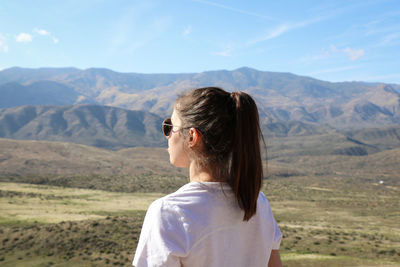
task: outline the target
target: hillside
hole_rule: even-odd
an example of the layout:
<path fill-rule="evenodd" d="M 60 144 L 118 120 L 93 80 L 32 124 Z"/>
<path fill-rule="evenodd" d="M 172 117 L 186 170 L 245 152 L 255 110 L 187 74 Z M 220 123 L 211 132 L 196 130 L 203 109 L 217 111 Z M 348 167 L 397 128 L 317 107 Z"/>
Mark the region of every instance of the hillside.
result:
<path fill-rule="evenodd" d="M 71 142 L 105 148 L 112 149 L 117 149 L 125 147 L 142 146 L 166 146 L 165 138 L 160 131 L 162 119 L 156 115 L 143 111 L 131 111 L 112 107 L 92 105 L 75 105 L 73 106 L 23 106 L 6 109 L 0 109 L 0 138 L 58 141 Z"/>
<path fill-rule="evenodd" d="M 27 105 L 65 105 L 77 102 L 78 100 L 79 94 L 72 88 L 62 84 L 50 81 L 39 81 L 25 86 L 15 82 L 7 83 L 0 85 L 0 107 L 6 108 Z"/>
<path fill-rule="evenodd" d="M 168 154 L 165 148 L 151 148 L 139 147 L 123 149 L 116 151 L 109 150 L 71 143 L 40 141 L 25 141 L 6 139 L 0 139 L 0 178 L 4 181 L 39 183 L 67 186 L 84 187 L 110 190 L 109 185 L 111 178 L 116 191 L 138 190 L 150 182 L 150 180 L 168 176 L 170 181 L 178 178 L 177 183 L 185 183 L 188 171 L 170 166 Z M 309 136 L 273 137 L 267 138 L 269 177 L 288 177 L 340 175 L 351 176 L 358 179 L 368 179 L 376 181 L 385 178 L 393 184 L 399 184 L 397 175 L 400 170 L 398 166 L 400 142 L 390 144 L 396 149 L 384 150 L 387 144 L 380 146 L 357 141 L 339 133 L 331 133 Z"/>
<path fill-rule="evenodd" d="M 161 131 L 162 118 L 149 112 L 127 110 L 113 107 L 84 104 L 86 105 L 60 106 L 23 106 L 5 109 L 0 109 L 0 138 L 5 138 L 21 140 L 36 140 L 68 142 L 115 150 L 132 147 L 166 147 L 167 142 Z M 392 149 L 400 146 L 400 126 L 395 126 L 339 131 L 325 124 L 309 123 L 298 121 L 287 121 L 269 122 L 265 120 L 262 123 L 262 130 L 267 139 L 274 138 L 273 146 L 284 142 L 288 144 L 295 140 L 294 146 L 298 149 L 297 153 L 347 154 L 364 155 L 387 149 Z"/>
<path fill-rule="evenodd" d="M 267 122 L 294 121 L 319 124 L 324 123 L 336 128 L 360 128 L 382 126 L 387 126 L 400 123 L 400 85 L 379 84 L 359 82 L 347 82 L 333 83 L 287 73 L 268 72 L 247 68 L 241 68 L 231 71 L 224 70 L 182 74 L 155 74 L 121 73 L 106 69 L 91 69 L 81 70 L 73 68 L 48 69 L 32 69 L 12 68 L 0 71 L 0 90 L 9 92 L 6 101 L 0 102 L 0 108 L 15 106 L 23 104 L 36 105 L 35 101 L 28 103 L 21 96 L 22 92 L 28 91 L 32 93 L 32 86 L 36 95 L 33 99 L 42 99 L 45 103 L 54 105 L 65 104 L 89 103 L 119 107 L 127 109 L 147 111 L 157 114 L 162 117 L 169 115 L 172 111 L 172 106 L 177 94 L 192 88 L 206 86 L 219 86 L 228 90 L 243 90 L 254 96 L 260 108 L 262 119 Z M 61 102 L 49 92 L 56 92 L 51 88 L 63 88 L 68 96 Z"/>
<path fill-rule="evenodd" d="M 343 133 L 349 137 L 349 138 L 373 145 L 379 145 L 383 149 L 392 149 L 400 146 L 400 125 L 388 127 L 372 128 L 352 131 L 346 131 Z"/>
<path fill-rule="evenodd" d="M 170 173 L 172 176 L 180 173 L 179 169 L 172 167 L 169 163 L 169 159 L 168 154 L 165 148 L 155 148 L 147 149 L 142 147 L 138 147 L 114 151 L 76 144 L 70 143 L 39 141 L 25 141 L 6 139 L 0 139 L 0 175 L 4 175 L 11 174 L 21 176 L 34 174 L 35 175 L 68 175 L 75 174 L 88 175 L 92 174 L 99 175 L 131 175 L 147 173 L 158 174 Z"/>
<path fill-rule="evenodd" d="M 148 148 L 138 147 L 113 151 L 87 146 L 69 143 L 0 139 L 0 181 L 7 181 L 54 185 L 67 187 L 94 188 L 111 191 L 130 192 L 157 192 L 168 193 L 187 182 L 187 171 L 172 166 L 169 162 L 169 157 L 165 148 Z"/>

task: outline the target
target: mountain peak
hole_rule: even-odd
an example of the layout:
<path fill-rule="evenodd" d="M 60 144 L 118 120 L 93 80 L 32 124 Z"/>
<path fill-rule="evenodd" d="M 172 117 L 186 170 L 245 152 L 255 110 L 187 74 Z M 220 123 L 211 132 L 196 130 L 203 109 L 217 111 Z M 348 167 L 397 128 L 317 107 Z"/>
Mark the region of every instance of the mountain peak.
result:
<path fill-rule="evenodd" d="M 259 70 L 256 70 L 256 69 L 245 66 L 238 68 L 233 71 L 247 72 L 251 72 L 249 71 L 254 72 L 259 72 Z"/>
<path fill-rule="evenodd" d="M 208 86 L 217 86 L 229 91 L 241 90 L 250 93 L 265 112 L 269 112 L 278 120 L 288 121 L 293 120 L 326 123 L 340 128 L 349 126 L 371 124 L 389 124 L 398 123 L 400 116 L 400 102 L 399 85 L 377 84 L 358 82 L 349 82 L 333 83 L 289 73 L 261 71 L 245 66 L 233 70 L 217 70 L 198 73 L 174 74 L 156 74 L 122 73 L 104 68 L 91 68 L 83 70 L 63 68 L 22 69 L 17 67 L 4 71 L 0 71 L 0 108 L 21 105 L 49 105 L 53 104 L 68 105 L 80 103 L 88 103 L 115 106 L 126 109 L 150 111 L 164 117 L 173 110 L 173 102 L 176 96 L 189 89 Z M 362 105 L 363 109 L 354 110 L 354 104 L 362 100 L 366 103 L 372 103 L 380 109 L 374 109 L 369 105 Z M 362 116 L 356 115 L 357 111 L 362 112 Z"/>

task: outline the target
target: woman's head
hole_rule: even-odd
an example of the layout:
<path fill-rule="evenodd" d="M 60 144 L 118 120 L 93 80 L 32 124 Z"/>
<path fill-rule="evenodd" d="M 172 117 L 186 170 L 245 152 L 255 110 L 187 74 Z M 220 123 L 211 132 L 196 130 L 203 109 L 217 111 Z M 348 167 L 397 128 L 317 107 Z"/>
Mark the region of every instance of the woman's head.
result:
<path fill-rule="evenodd" d="M 192 159 L 195 163 L 197 168 L 209 170 L 216 180 L 225 181 L 231 185 L 239 204 L 245 212 L 244 220 L 248 220 L 255 213 L 258 194 L 262 185 L 263 174 L 260 150 L 260 140 L 262 136 L 260 128 L 257 106 L 251 96 L 243 92 L 229 93 L 219 88 L 213 87 L 208 87 L 192 90 L 178 97 L 176 101 L 171 124 L 179 126 L 180 142 L 173 132 L 169 137 L 169 142 L 174 142 L 174 153 L 174 160 L 178 159 L 183 162 L 184 157 Z M 187 145 L 192 137 L 199 135 L 200 145 L 191 148 Z"/>
<path fill-rule="evenodd" d="M 201 88 L 187 92 L 186 94 L 179 96 L 175 103 L 174 111 L 185 126 L 197 129 L 201 135 L 202 145 L 197 147 L 196 150 L 190 150 L 190 155 L 195 158 L 196 168 L 206 168 L 212 172 L 216 180 L 223 180 L 227 178 L 226 168 L 229 160 L 234 134 L 235 116 L 233 116 L 235 109 L 235 105 L 229 93 L 217 88 L 210 87 L 208 88 Z M 184 138 L 188 141 L 187 131 L 183 131 Z"/>

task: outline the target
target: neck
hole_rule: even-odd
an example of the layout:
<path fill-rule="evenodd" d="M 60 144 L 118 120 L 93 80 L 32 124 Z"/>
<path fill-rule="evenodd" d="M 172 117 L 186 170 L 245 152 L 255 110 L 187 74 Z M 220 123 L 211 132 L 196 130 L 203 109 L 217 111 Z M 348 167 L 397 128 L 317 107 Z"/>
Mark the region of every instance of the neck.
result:
<path fill-rule="evenodd" d="M 205 170 L 203 169 L 199 170 L 196 166 L 195 162 L 193 160 L 190 164 L 189 169 L 189 174 L 190 182 L 215 182 L 219 181 L 215 179 L 209 170 Z"/>

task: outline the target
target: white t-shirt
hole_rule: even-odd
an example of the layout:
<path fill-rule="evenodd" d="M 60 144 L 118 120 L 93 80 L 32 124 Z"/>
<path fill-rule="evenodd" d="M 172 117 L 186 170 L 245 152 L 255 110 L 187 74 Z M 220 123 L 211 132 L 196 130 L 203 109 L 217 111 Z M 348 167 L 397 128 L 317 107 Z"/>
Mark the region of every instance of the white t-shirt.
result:
<path fill-rule="evenodd" d="M 244 211 L 240 209 L 228 184 L 221 184 L 217 182 L 190 182 L 182 187 L 176 192 L 154 201 L 150 206 L 145 217 L 139 241 L 132 265 L 139 267 L 152 266 L 183 266 L 196 267 L 205 266 L 209 267 L 238 266 L 267 266 L 272 249 L 279 249 L 282 234 L 274 218 L 269 204 L 264 194 L 260 192 L 257 203 L 257 213 L 248 221 L 243 221 Z"/>

